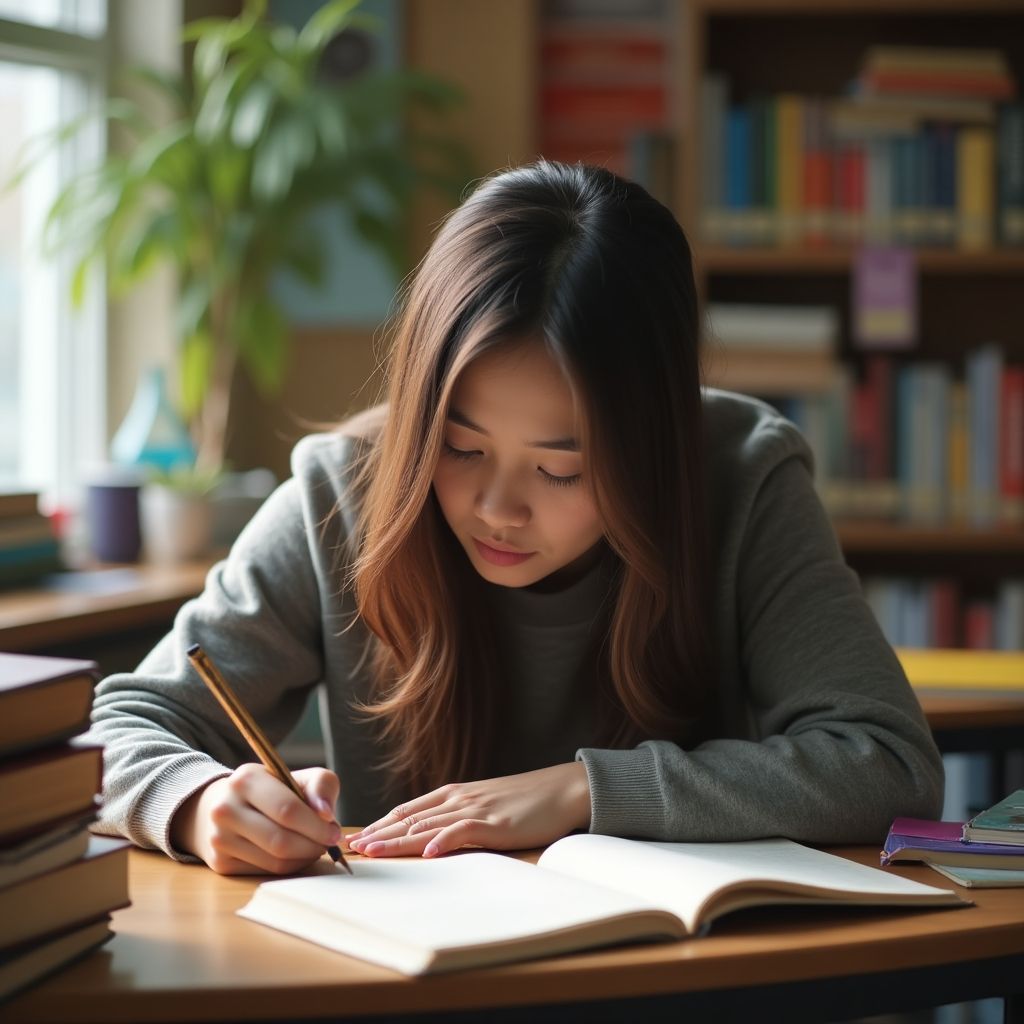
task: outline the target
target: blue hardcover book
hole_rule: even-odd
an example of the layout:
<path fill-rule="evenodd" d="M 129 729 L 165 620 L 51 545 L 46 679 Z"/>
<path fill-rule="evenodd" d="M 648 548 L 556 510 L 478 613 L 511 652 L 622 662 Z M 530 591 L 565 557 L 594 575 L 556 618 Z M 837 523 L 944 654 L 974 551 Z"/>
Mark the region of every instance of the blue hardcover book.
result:
<path fill-rule="evenodd" d="M 725 204 L 728 210 L 727 234 L 731 241 L 747 241 L 747 219 L 750 215 L 752 199 L 751 160 L 751 127 L 749 110 L 741 105 L 729 109 L 726 122 L 726 133 Z"/>

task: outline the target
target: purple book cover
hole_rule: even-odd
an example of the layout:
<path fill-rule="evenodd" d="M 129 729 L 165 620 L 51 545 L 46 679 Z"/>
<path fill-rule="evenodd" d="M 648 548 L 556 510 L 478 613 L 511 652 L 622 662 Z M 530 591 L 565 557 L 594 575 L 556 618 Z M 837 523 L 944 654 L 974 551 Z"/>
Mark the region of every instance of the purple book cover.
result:
<path fill-rule="evenodd" d="M 910 818 L 896 818 L 890 829 L 881 854 L 882 865 L 888 864 L 893 855 L 904 850 L 915 850 L 923 853 L 940 852 L 974 855 L 1020 856 L 1024 867 L 1024 846 L 1019 847 L 979 842 L 965 843 L 962 839 L 963 822 L 934 821 Z"/>
<path fill-rule="evenodd" d="M 916 345 L 918 329 L 916 253 L 910 248 L 865 246 L 860 251 L 853 267 L 852 287 L 853 332 L 856 344 L 863 349 L 908 349 Z"/>

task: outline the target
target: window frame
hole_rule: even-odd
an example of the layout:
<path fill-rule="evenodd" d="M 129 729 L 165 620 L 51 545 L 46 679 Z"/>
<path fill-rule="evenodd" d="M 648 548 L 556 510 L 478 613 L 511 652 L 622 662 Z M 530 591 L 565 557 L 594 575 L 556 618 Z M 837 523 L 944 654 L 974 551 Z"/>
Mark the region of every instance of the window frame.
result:
<path fill-rule="evenodd" d="M 54 196 L 31 182 L 35 171 L 18 187 L 25 189 L 26 225 L 20 251 L 27 297 L 19 324 L 19 447 L 16 485 L 40 491 L 45 509 L 73 509 L 79 501 L 82 478 L 89 465 L 103 460 L 106 447 L 107 366 L 105 280 L 99 267 L 91 271 L 81 307 L 73 308 L 70 295 L 76 253 L 67 250 L 47 259 L 41 253 L 37 219 Z M 106 27 L 101 35 L 91 36 L 0 17 L 0 62 L 51 69 L 62 74 L 57 87 L 59 123 L 88 109 L 98 110 L 107 96 L 110 49 L 109 5 L 104 2 Z M 61 188 L 70 170 L 98 162 L 107 148 L 106 127 L 99 118 L 57 147 L 55 171 L 47 184 Z M 25 337 L 43 337 L 45 345 L 26 344 Z"/>

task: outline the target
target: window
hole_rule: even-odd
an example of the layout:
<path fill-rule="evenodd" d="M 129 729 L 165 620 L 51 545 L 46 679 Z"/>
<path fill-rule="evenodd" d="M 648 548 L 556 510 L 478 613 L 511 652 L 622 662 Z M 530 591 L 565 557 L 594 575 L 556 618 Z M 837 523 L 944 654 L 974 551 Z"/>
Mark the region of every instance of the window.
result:
<path fill-rule="evenodd" d="M 49 148 L 18 187 L 0 192 L 0 489 L 39 489 L 49 507 L 73 502 L 81 466 L 102 456 L 105 439 L 105 403 L 104 308 L 102 280 L 90 280 L 83 307 L 72 309 L 69 286 L 76 254 L 43 255 L 40 241 L 46 211 L 71 174 L 96 159 L 106 141 L 102 127 L 98 124 L 59 145 Z M 26 142 L 100 104 L 105 90 L 106 43 L 105 32 L 106 4 L 100 0 L 0 0 L 0 183 L 8 183 Z"/>

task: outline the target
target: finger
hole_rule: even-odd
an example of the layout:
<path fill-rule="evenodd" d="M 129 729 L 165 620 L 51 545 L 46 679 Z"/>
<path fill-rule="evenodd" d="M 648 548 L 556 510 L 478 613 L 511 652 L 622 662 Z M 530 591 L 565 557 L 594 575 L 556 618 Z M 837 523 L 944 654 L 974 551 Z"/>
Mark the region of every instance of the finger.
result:
<path fill-rule="evenodd" d="M 432 857 L 460 849 L 468 845 L 479 846 L 486 848 L 501 848 L 487 841 L 489 837 L 494 839 L 495 826 L 483 820 L 463 818 L 439 831 L 429 843 L 424 846 L 423 856 Z"/>
<path fill-rule="evenodd" d="M 319 858 L 323 851 L 318 849 L 314 855 L 295 858 L 285 858 L 277 857 L 238 833 L 228 833 L 210 841 L 214 851 L 214 858 L 209 865 L 217 872 L 223 874 L 291 874 L 301 870 Z"/>
<path fill-rule="evenodd" d="M 417 816 L 427 811 L 440 809 L 446 802 L 448 795 L 448 787 L 443 787 L 425 795 L 398 806 L 386 815 L 352 836 L 352 838 L 364 837 L 390 826 L 405 824 L 406 829 L 410 827 L 418 820 Z"/>
<path fill-rule="evenodd" d="M 321 768 L 310 768 L 294 772 L 293 776 L 305 794 L 307 802 L 322 819 L 331 822 L 335 822 L 335 809 L 340 789 L 340 780 L 334 772 Z"/>
<path fill-rule="evenodd" d="M 411 826 L 407 826 L 404 821 L 364 835 L 360 838 L 349 837 L 347 844 L 358 852 L 363 852 L 370 843 L 386 841 L 409 835 L 420 835 L 426 832 L 434 832 L 458 820 L 459 816 L 457 812 L 452 812 L 445 814 L 426 814 L 421 818 L 416 819 Z"/>
<path fill-rule="evenodd" d="M 436 830 L 411 835 L 407 834 L 383 841 L 369 841 L 361 844 L 358 852 L 367 857 L 403 856 L 416 856 L 421 855 L 428 844 L 440 830 Z"/>
<path fill-rule="evenodd" d="M 259 770 L 243 771 L 239 769 L 232 778 L 234 788 L 247 804 L 284 830 L 297 834 L 322 847 L 339 842 L 340 832 L 337 825 L 325 821 L 302 799 L 297 796 L 283 783 L 259 766 Z"/>
<path fill-rule="evenodd" d="M 256 809 L 247 807 L 237 810 L 233 832 L 265 853 L 266 857 L 259 863 L 267 863 L 266 856 L 276 862 L 308 862 L 321 856 L 327 843 L 321 843 L 281 826 Z"/>

